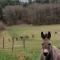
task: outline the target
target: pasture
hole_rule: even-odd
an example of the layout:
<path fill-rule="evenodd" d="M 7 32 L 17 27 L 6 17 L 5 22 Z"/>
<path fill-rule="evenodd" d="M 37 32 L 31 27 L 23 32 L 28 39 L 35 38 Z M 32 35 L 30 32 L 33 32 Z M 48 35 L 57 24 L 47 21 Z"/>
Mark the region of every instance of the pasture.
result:
<path fill-rule="evenodd" d="M 15 26 L 7 27 L 8 28 L 4 31 L 0 32 L 0 54 L 1 52 L 0 56 L 0 60 L 9 60 L 7 59 L 12 60 L 40 60 L 41 46 L 41 39 L 40 34 L 42 30 L 44 32 L 51 31 L 52 37 L 51 38 L 52 44 L 56 46 L 60 49 L 60 25 L 49 25 L 39 26 L 25 25 L 17 25 L 19 26 Z M 14 39 L 14 44 L 13 53 L 12 50 L 12 37 L 16 38 L 18 39 Z M 29 38 L 24 38 L 25 42 L 25 44 L 23 43 L 24 41 L 20 39 L 22 38 L 20 38 L 21 36 L 26 37 L 24 36 L 29 36 Z M 4 37 L 4 49 L 3 46 L 3 35 Z M 23 57 L 19 57 L 22 55 L 23 55 Z M 31 36 L 34 35 L 34 37 Z"/>

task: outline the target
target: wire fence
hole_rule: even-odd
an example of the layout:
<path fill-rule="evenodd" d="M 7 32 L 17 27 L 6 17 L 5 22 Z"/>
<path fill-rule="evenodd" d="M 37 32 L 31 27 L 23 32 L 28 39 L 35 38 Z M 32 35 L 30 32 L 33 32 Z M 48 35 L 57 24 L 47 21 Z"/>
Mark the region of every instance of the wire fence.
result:
<path fill-rule="evenodd" d="M 38 46 L 40 46 L 40 39 L 39 38 L 35 39 L 34 37 L 32 38 L 27 38 L 29 37 L 23 38 L 21 37 L 20 39 L 12 37 L 12 39 L 8 39 L 8 42 L 6 42 L 6 40 L 3 36 L 2 40 L 2 44 L 0 44 L 0 50 L 8 51 L 9 50 L 13 52 L 15 50 L 25 50 L 26 48 L 29 49 L 32 47 L 33 50 L 33 46 L 35 49 L 35 47 L 39 49 Z"/>

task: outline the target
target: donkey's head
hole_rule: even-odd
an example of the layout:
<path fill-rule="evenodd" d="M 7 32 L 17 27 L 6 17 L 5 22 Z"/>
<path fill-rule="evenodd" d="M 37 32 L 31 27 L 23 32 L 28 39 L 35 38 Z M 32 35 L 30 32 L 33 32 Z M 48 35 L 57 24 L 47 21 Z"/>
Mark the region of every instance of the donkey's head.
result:
<path fill-rule="evenodd" d="M 51 53 L 52 47 L 50 39 L 51 37 L 51 33 L 50 32 L 43 34 L 45 33 L 41 32 L 41 36 L 43 41 L 42 42 L 43 55 L 46 56 L 47 56 Z"/>

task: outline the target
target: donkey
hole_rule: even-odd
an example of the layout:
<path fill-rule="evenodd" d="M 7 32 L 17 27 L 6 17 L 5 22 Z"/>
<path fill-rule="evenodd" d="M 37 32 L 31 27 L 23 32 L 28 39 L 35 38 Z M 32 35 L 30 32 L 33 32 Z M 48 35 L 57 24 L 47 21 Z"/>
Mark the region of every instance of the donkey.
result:
<path fill-rule="evenodd" d="M 42 31 L 41 33 L 42 41 L 42 48 L 41 59 L 39 60 L 60 60 L 60 53 L 59 49 L 54 46 L 53 47 L 50 39 L 51 37 L 51 32 L 45 33 L 45 35 Z"/>

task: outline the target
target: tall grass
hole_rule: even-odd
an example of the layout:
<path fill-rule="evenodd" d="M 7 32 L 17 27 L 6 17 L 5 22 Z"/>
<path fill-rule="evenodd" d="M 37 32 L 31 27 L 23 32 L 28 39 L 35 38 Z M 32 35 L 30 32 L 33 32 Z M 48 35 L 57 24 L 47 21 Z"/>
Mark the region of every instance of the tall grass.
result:
<path fill-rule="evenodd" d="M 14 55 L 10 54 L 6 52 L 0 52 L 0 60 L 17 60 L 17 57 Z"/>

